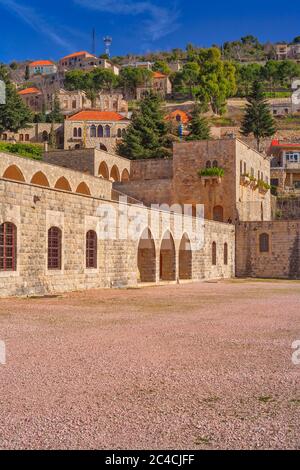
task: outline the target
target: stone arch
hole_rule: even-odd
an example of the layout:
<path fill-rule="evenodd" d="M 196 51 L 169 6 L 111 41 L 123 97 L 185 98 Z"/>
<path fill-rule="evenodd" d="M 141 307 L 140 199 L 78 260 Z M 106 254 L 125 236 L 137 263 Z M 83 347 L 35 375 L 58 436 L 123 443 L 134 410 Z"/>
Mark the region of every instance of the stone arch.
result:
<path fill-rule="evenodd" d="M 126 169 L 124 169 L 122 173 L 121 180 L 122 182 L 126 182 L 130 180 L 130 176 L 128 170 Z"/>
<path fill-rule="evenodd" d="M 90 196 L 91 194 L 90 190 L 88 186 L 85 182 L 81 182 L 78 186 L 76 190 L 76 193 Z"/>
<path fill-rule="evenodd" d="M 99 166 L 98 175 L 104 179 L 110 180 L 109 179 L 109 170 L 107 165 L 105 161 L 103 161 Z"/>
<path fill-rule="evenodd" d="M 224 218 L 224 212 L 223 207 L 218 205 L 213 208 L 213 219 L 214 221 L 223 222 Z"/>
<path fill-rule="evenodd" d="M 39 171 L 38 172 L 34 174 L 31 180 L 31 184 L 40 185 L 38 186 L 50 187 L 49 182 L 46 176 L 43 172 Z"/>
<path fill-rule="evenodd" d="M 25 179 L 23 174 L 19 167 L 15 165 L 10 165 L 5 171 L 3 175 L 3 179 L 4 178 L 16 181 L 25 182 Z"/>
<path fill-rule="evenodd" d="M 149 228 L 146 228 L 143 232 L 141 236 L 139 241 L 137 257 L 138 275 L 138 280 L 141 282 L 156 282 L 156 250 L 154 240 L 151 232 Z"/>
<path fill-rule="evenodd" d="M 71 192 L 72 191 L 71 188 L 70 184 L 66 178 L 64 177 L 62 177 L 58 179 L 55 185 L 55 189 L 58 189 Z"/>
<path fill-rule="evenodd" d="M 161 243 L 160 252 L 160 280 L 167 281 L 171 281 L 176 280 L 176 253 L 174 239 L 170 231 L 167 231 L 164 235 Z"/>
<path fill-rule="evenodd" d="M 120 174 L 118 169 L 116 165 L 114 165 L 111 170 L 110 175 L 110 179 L 114 182 L 119 182 L 120 180 Z"/>
<path fill-rule="evenodd" d="M 191 243 L 189 238 L 187 234 L 185 233 L 182 238 L 180 245 L 179 252 L 179 279 L 185 280 L 188 279 L 192 279 L 192 252 Z"/>

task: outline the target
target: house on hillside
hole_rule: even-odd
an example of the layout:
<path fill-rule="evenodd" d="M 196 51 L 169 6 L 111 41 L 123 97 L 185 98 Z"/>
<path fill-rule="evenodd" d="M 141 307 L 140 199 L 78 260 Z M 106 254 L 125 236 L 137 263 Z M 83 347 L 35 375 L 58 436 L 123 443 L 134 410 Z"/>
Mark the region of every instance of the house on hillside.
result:
<path fill-rule="evenodd" d="M 52 62 L 48 60 L 38 60 L 40 61 L 36 61 L 29 64 L 29 73 L 30 77 L 37 75 L 49 75 L 57 72 L 57 66 Z"/>
<path fill-rule="evenodd" d="M 92 148 L 97 148 L 111 152 L 114 151 L 117 142 L 122 139 L 130 122 L 125 116 L 113 111 L 101 111 L 94 109 L 84 110 L 67 117 L 64 123 L 64 148 L 67 149 Z"/>

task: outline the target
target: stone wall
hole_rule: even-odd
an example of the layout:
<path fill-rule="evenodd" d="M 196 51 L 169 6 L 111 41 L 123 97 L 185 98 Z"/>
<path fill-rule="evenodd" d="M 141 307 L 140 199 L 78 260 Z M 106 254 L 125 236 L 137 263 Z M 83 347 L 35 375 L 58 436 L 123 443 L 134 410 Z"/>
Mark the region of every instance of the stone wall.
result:
<path fill-rule="evenodd" d="M 119 191 L 131 197 L 143 202 L 146 206 L 150 206 L 153 204 L 165 204 L 172 205 L 174 198 L 173 184 L 172 180 L 164 179 L 152 179 L 154 180 L 140 181 L 131 181 L 127 183 L 114 184 L 114 188 Z"/>
<path fill-rule="evenodd" d="M 36 186 L 43 186 L 52 188 L 59 187 L 62 191 L 79 192 L 83 191 L 86 195 L 90 194 L 95 197 L 100 197 L 104 199 L 111 199 L 112 183 L 91 175 L 54 165 L 9 154 L 0 152 L 0 176 L 7 179 L 20 181 L 26 183 L 30 183 L 33 181 Z"/>
<path fill-rule="evenodd" d="M 21 129 L 17 132 L 9 132 L 7 131 L 0 134 L 0 139 L 7 141 L 14 141 L 28 143 L 41 143 L 48 142 L 50 134 L 52 128 L 52 124 L 48 123 L 34 123 L 30 124 L 28 128 Z M 53 128 L 55 133 L 56 141 L 56 146 L 59 148 L 63 148 L 64 144 L 64 133 L 63 129 L 64 125 L 60 123 L 54 123 Z"/>
<path fill-rule="evenodd" d="M 231 220 L 267 220 L 271 220 L 270 190 L 264 194 L 249 185 L 241 185 L 241 174 L 253 172 L 254 176 L 258 179 L 258 172 L 263 175 L 265 181 L 270 183 L 270 163 L 258 152 L 236 139 L 222 139 L 224 140 L 183 143 L 174 145 L 174 182 L 175 202 L 183 204 L 205 204 L 205 219 L 214 219 L 214 213 L 217 207 L 222 208 L 224 221 Z M 198 171 L 206 168 L 207 161 L 224 169 L 224 176 L 220 179 L 199 178 Z"/>
<path fill-rule="evenodd" d="M 171 179 L 173 176 L 173 163 L 172 159 L 150 159 L 146 160 L 133 160 L 131 163 L 130 181 L 142 180 L 165 179 Z"/>
<path fill-rule="evenodd" d="M 237 276 L 242 277 L 274 278 L 295 279 L 300 279 L 300 220 L 296 221 L 282 221 L 262 222 L 242 223 L 236 227 L 236 272 Z M 269 249 L 265 252 L 260 252 L 260 238 L 261 234 L 267 234 L 269 237 Z"/>
<path fill-rule="evenodd" d="M 88 173 L 95 176 L 99 176 L 105 179 L 116 181 L 122 180 L 126 181 L 130 178 L 131 165 L 131 161 L 122 157 L 97 149 L 72 149 L 74 150 L 54 151 L 46 152 L 43 157 L 43 160 L 49 163 L 76 170 L 84 173 Z"/>
<path fill-rule="evenodd" d="M 17 262 L 16 271 L 0 271 L 0 296 L 35 295 L 53 294 L 67 291 L 106 287 L 136 286 L 143 274 L 143 264 L 148 246 L 143 246 L 141 235 L 148 228 L 153 237 L 152 252 L 148 252 L 147 258 L 151 263 L 151 271 L 157 284 L 162 277 L 173 266 L 172 280 L 176 282 L 182 275 L 185 280 L 190 266 L 191 270 L 190 280 L 228 278 L 234 276 L 235 268 L 235 230 L 233 226 L 205 220 L 204 226 L 200 219 L 189 217 L 182 218 L 177 214 L 148 209 L 143 207 L 117 203 L 86 195 L 30 184 L 30 176 L 42 168 L 49 179 L 55 179 L 56 173 L 62 168 L 27 160 L 28 165 L 20 159 L 24 164 L 19 165 L 24 175 L 24 181 L 11 181 L 0 177 L 0 224 L 7 222 L 13 223 L 17 229 Z M 51 227 L 60 228 L 62 235 L 62 267 L 57 270 L 49 270 L 47 262 L 48 247 L 48 232 Z M 85 263 L 86 233 L 92 229 L 98 234 L 97 269 L 87 269 Z M 131 227 L 135 218 L 139 221 L 132 237 L 127 237 L 126 226 Z M 167 254 L 173 263 L 165 263 L 161 256 L 162 247 L 171 251 Z M 212 245 L 214 241 L 217 248 L 217 261 L 215 266 L 212 262 Z M 100 185 L 109 183 L 88 175 L 79 174 L 82 179 L 89 178 L 97 180 Z M 224 262 L 224 243 L 228 244 L 228 264 Z M 195 244 L 193 234 L 201 234 L 199 244 Z M 63 174 L 67 176 L 78 172 L 65 169 Z M 170 241 L 165 243 L 166 234 L 170 234 Z M 1 154 L 1 163 L 8 157 Z M 17 157 L 9 157 L 12 164 Z M 192 243 L 183 243 L 187 239 Z M 186 255 L 183 250 L 189 250 Z"/>

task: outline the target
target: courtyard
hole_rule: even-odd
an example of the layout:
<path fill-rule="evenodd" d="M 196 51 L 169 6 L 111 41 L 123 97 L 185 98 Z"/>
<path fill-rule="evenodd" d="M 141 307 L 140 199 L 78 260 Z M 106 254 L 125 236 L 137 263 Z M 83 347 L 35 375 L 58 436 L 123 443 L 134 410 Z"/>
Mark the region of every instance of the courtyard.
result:
<path fill-rule="evenodd" d="M 0 365 L 0 418 L 1 422 L 0 449 L 229 449 L 300 449 L 300 366 L 292 363 L 292 343 L 300 338 L 300 281 L 231 280 L 122 290 L 96 290 L 66 294 L 52 298 L 0 299 L 0 339 L 6 344 L 6 365 Z"/>

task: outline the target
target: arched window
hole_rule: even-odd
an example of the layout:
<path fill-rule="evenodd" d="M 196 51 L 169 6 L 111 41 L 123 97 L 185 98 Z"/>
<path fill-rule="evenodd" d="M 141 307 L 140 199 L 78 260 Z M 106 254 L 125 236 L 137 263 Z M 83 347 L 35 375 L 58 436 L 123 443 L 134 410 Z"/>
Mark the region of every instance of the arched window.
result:
<path fill-rule="evenodd" d="M 106 125 L 105 128 L 105 137 L 110 138 L 111 135 L 111 131 L 110 126 Z"/>
<path fill-rule="evenodd" d="M 228 265 L 228 244 L 226 243 L 224 243 L 224 265 Z"/>
<path fill-rule="evenodd" d="M 86 268 L 89 269 L 96 269 L 97 267 L 97 236 L 96 232 L 91 230 L 87 232 L 86 237 Z"/>
<path fill-rule="evenodd" d="M 60 270 L 61 268 L 62 236 L 61 230 L 57 227 L 51 227 L 48 231 L 48 270 Z"/>
<path fill-rule="evenodd" d="M 212 265 L 217 265 L 217 247 L 216 242 L 213 242 L 212 245 Z"/>
<path fill-rule="evenodd" d="M 25 134 L 25 141 L 27 141 L 27 143 L 30 139 L 30 138 L 29 134 Z"/>
<path fill-rule="evenodd" d="M 122 130 L 119 128 L 117 131 L 117 136 L 118 138 L 122 138 Z"/>
<path fill-rule="evenodd" d="M 90 129 L 90 136 L 91 138 L 95 138 L 96 136 L 96 126 L 94 125 L 92 125 Z"/>
<path fill-rule="evenodd" d="M 47 131 L 43 131 L 42 135 L 42 139 L 44 142 L 48 142 L 49 138 L 48 133 Z M 25 139 L 26 141 L 26 137 L 25 135 Z"/>
<path fill-rule="evenodd" d="M 122 129 L 122 137 L 123 139 L 126 135 L 126 129 Z"/>
<path fill-rule="evenodd" d="M 5 132 L 2 136 L 2 140 L 7 141 L 7 137 L 8 137 L 6 133 Z"/>
<path fill-rule="evenodd" d="M 0 225 L 0 271 L 16 271 L 17 261 L 17 229 L 15 225 L 11 223 L 7 222 Z"/>
<path fill-rule="evenodd" d="M 261 233 L 259 237 L 259 248 L 261 253 L 265 253 L 269 252 L 269 234 L 265 233 Z"/>
<path fill-rule="evenodd" d="M 97 130 L 97 134 L 99 138 L 102 138 L 104 135 L 103 126 L 101 125 L 99 125 Z"/>
<path fill-rule="evenodd" d="M 80 128 L 78 128 L 78 137 L 81 138 L 82 136 L 82 129 Z"/>
<path fill-rule="evenodd" d="M 213 162 L 213 167 L 216 168 L 218 167 L 218 162 L 219 161 L 215 160 Z"/>
<path fill-rule="evenodd" d="M 19 141 L 24 141 L 24 134 L 20 134 L 19 137 Z"/>
<path fill-rule="evenodd" d="M 73 137 L 75 137 L 75 139 L 78 135 L 78 133 L 77 128 L 74 128 L 73 131 Z"/>
<path fill-rule="evenodd" d="M 209 159 L 206 163 L 206 168 L 211 168 L 211 162 Z"/>

